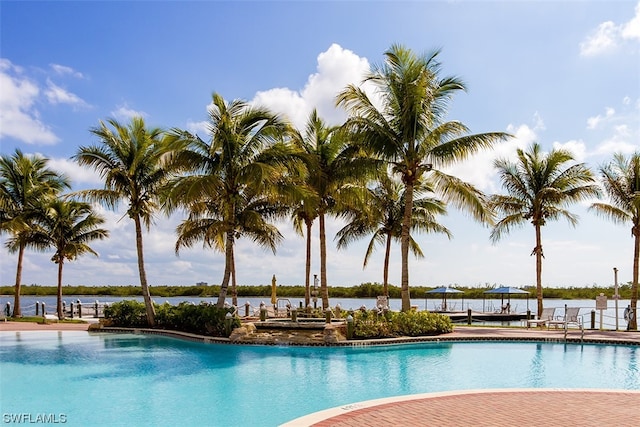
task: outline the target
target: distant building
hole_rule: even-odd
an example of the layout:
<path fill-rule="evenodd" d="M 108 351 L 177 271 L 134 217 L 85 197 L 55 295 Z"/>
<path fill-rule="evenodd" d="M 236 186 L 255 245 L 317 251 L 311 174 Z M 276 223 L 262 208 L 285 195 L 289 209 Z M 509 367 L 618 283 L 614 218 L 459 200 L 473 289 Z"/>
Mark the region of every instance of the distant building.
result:
<path fill-rule="evenodd" d="M 196 286 L 208 286 L 208 283 L 206 282 L 198 282 L 197 281 Z"/>

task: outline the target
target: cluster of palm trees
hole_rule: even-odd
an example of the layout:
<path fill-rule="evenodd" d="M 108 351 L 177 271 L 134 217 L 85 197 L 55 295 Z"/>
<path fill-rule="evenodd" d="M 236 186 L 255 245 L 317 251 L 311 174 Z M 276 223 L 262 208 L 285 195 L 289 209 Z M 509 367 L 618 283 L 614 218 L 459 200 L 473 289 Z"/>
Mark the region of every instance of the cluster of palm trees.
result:
<path fill-rule="evenodd" d="M 54 252 L 51 260 L 58 265 L 57 281 L 58 285 L 57 311 L 59 318 L 63 318 L 62 297 L 62 274 L 65 260 L 72 260 L 86 253 L 98 254 L 88 245 L 92 240 L 108 238 L 108 231 L 99 227 L 104 222 L 103 218 L 95 213 L 89 203 L 61 196 L 61 192 L 71 187 L 68 178 L 48 168 L 46 159 L 38 155 L 24 155 L 21 150 L 16 150 L 12 156 L 4 155 L 0 156 L 0 231 L 10 233 L 6 245 L 10 252 L 18 254 L 13 315 L 21 316 L 20 296 L 23 256 L 27 247 L 45 251 L 53 248 Z"/>
<path fill-rule="evenodd" d="M 271 110 L 239 100 L 228 102 L 215 92 L 209 114 L 209 140 L 181 129 L 147 129 L 142 118 L 134 118 L 128 126 L 111 119 L 90 130 L 101 141 L 98 145 L 80 147 L 73 158 L 81 165 L 95 169 L 105 182 L 104 188 L 79 191 L 61 198 L 59 193 L 70 186 L 65 178 L 44 168 L 45 160 L 32 158 L 31 163 L 41 162 L 40 175 L 34 175 L 27 189 L 12 172 L 22 154 L 17 151 L 13 158 L 3 157 L 0 201 L 1 231 L 10 233 L 9 248 L 19 252 L 16 295 L 19 299 L 20 260 L 26 247 L 43 249 L 57 245 L 35 232 L 52 228 L 38 213 L 42 202 L 75 203 L 100 202 L 113 209 L 122 201 L 128 204 L 127 214 L 135 223 L 139 274 L 150 326 L 156 322 L 145 272 L 142 227 L 151 227 L 155 213 L 185 211 L 186 217 L 177 228 L 176 252 L 200 242 L 225 254 L 225 268 L 217 305 L 224 305 L 229 288 L 235 305 L 236 271 L 234 249 L 237 239 L 245 237 L 274 252 L 283 237 L 273 222 L 289 217 L 297 231 L 306 236 L 305 304 L 310 303 L 311 231 L 317 218 L 319 226 L 321 307 L 328 308 L 325 219 L 328 215 L 345 219 L 347 225 L 336 234 L 339 249 L 358 239 L 372 235 L 363 264 L 378 244 L 385 245 L 384 284 L 386 292 L 391 241 L 400 241 L 402 311 L 410 310 L 408 252 L 424 256 L 411 234 L 418 232 L 452 233 L 437 221 L 450 205 L 468 212 L 472 218 L 494 226 L 491 237 L 495 242 L 514 227 L 530 222 L 535 226 L 539 314 L 542 309 L 542 248 L 540 229 L 546 221 L 564 217 L 573 225 L 577 218 L 566 210 L 569 204 L 601 194 L 592 172 L 583 164 L 574 164 L 571 154 L 561 149 L 544 154 L 538 144 L 519 151 L 516 163 L 501 159 L 495 162 L 507 195 L 487 196 L 470 184 L 445 172 L 447 167 L 508 138 L 502 131 L 472 135 L 463 123 L 445 120 L 452 96 L 466 87 L 457 77 L 442 77 L 437 50 L 421 57 L 403 46 L 393 45 L 385 54 L 385 61 L 362 80 L 376 89 L 374 97 L 353 84 L 338 93 L 335 104 L 346 109 L 349 118 L 340 126 L 329 126 L 313 110 L 303 130 L 296 129 Z M 605 189 L 613 204 L 595 203 L 593 209 L 616 221 L 632 223 L 635 243 L 632 303 L 636 309 L 640 236 L 640 152 L 630 157 L 616 156 L 613 163 L 601 169 Z M 81 240 L 86 245 L 65 253 L 57 250 L 53 261 L 61 263 L 91 249 L 86 244 L 90 239 L 106 237 L 106 231 L 98 228 L 102 220 L 90 212 L 90 206 L 83 204 L 76 218 L 92 218 L 91 233 Z M 33 193 L 28 202 L 21 198 L 24 192 Z"/>

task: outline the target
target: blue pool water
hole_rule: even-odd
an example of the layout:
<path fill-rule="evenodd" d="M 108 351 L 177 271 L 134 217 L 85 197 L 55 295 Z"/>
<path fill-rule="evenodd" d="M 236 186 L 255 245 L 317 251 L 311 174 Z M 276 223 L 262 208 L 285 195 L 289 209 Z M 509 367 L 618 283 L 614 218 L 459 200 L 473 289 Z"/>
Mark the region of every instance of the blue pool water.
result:
<path fill-rule="evenodd" d="M 66 426 L 274 426 L 309 413 L 358 401 L 399 395 L 462 389 L 499 388 L 591 388 L 640 389 L 640 347 L 629 346 L 556 344 L 528 342 L 505 342 L 432 343 L 360 348 L 287 347 L 203 344 L 156 336 L 107 334 L 65 331 L 61 332 L 0 332 L 0 409 L 5 423 L 12 414 L 30 414 L 32 421 L 39 414 L 63 416 Z"/>

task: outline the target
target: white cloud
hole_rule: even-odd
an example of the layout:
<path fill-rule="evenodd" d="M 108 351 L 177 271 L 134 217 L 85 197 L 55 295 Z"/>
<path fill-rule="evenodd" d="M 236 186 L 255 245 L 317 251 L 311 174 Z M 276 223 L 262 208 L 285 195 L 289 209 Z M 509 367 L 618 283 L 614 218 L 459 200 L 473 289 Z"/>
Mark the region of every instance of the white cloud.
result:
<path fill-rule="evenodd" d="M 54 144 L 60 140 L 49 127 L 41 121 L 40 114 L 35 105 L 40 95 L 40 90 L 37 83 L 24 76 L 22 68 L 14 65 L 8 60 L 0 58 L 0 138 L 9 137 L 31 144 Z"/>
<path fill-rule="evenodd" d="M 640 2 L 636 5 L 635 12 L 635 16 L 627 23 L 623 25 L 622 30 L 622 37 L 625 39 L 635 39 L 640 40 Z"/>
<path fill-rule="evenodd" d="M 89 186 L 93 187 L 97 186 L 101 186 L 104 182 L 97 172 L 90 168 L 86 167 L 82 167 L 72 160 L 63 158 L 50 158 L 48 164 L 54 170 L 65 174 L 71 181 L 74 190 L 78 190 L 78 187 L 85 188 Z"/>
<path fill-rule="evenodd" d="M 497 176 L 493 164 L 495 159 L 499 158 L 514 159 L 517 148 L 524 148 L 532 142 L 536 140 L 536 131 L 527 125 L 523 124 L 518 126 L 512 125 L 508 125 L 506 132 L 514 136 L 506 141 L 495 144 L 492 149 L 484 150 L 477 153 L 467 160 L 447 168 L 445 172 L 453 175 L 476 186 L 480 190 L 491 193 L 499 191 L 500 184 L 497 180 Z"/>
<path fill-rule="evenodd" d="M 534 114 L 534 130 L 546 130 L 546 127 L 544 121 L 538 111 L 537 113 L 537 110 Z"/>
<path fill-rule="evenodd" d="M 580 44 L 580 54 L 583 56 L 594 56 L 608 51 L 616 47 L 618 43 L 617 41 L 619 37 L 620 28 L 611 21 L 607 21 L 600 24 L 597 29 L 586 40 Z"/>
<path fill-rule="evenodd" d="M 628 154 L 638 150 L 638 145 L 637 141 L 640 139 L 640 129 L 638 126 L 638 117 L 640 117 L 640 102 L 634 102 L 630 97 L 626 96 L 622 99 L 619 111 L 611 107 L 606 107 L 604 115 L 591 116 L 587 121 L 587 128 L 590 130 L 598 129 L 601 140 L 591 154 L 598 156 L 609 156 L 614 153 L 619 152 Z"/>
<path fill-rule="evenodd" d="M 186 130 L 193 134 L 197 134 L 200 138 L 205 139 L 210 136 L 209 125 L 208 121 L 203 121 L 195 122 L 189 119 L 186 124 Z"/>
<path fill-rule="evenodd" d="M 335 96 L 349 84 L 360 84 L 364 76 L 370 69 L 368 59 L 360 57 L 351 51 L 343 48 L 336 44 L 332 44 L 328 50 L 318 55 L 317 73 L 310 76 L 305 87 L 302 92 L 302 97 L 317 108 L 319 114 L 331 123 L 340 124 L 346 117 L 343 112 L 335 109 Z"/>
<path fill-rule="evenodd" d="M 292 90 L 285 88 L 277 88 L 266 91 L 259 91 L 250 103 L 267 107 L 273 111 L 282 113 L 285 119 L 291 122 L 299 129 L 303 128 L 310 110 L 311 106 L 308 102 L 304 100 L 300 94 Z"/>
<path fill-rule="evenodd" d="M 359 84 L 365 75 L 370 69 L 368 60 L 357 55 L 351 51 L 343 48 L 337 44 L 332 44 L 326 51 L 319 54 L 317 58 L 317 72 L 309 76 L 307 82 L 302 90 L 298 91 L 285 88 L 277 88 L 257 93 L 252 102 L 266 106 L 285 115 L 299 129 L 304 127 L 307 118 L 312 109 L 316 108 L 320 116 L 330 124 L 339 124 L 346 119 L 346 112 L 335 108 L 335 96 L 349 84 Z"/>
<path fill-rule="evenodd" d="M 80 72 L 77 71 L 70 67 L 62 65 L 56 64 L 50 64 L 50 66 L 56 74 L 63 76 L 69 75 L 76 78 L 83 79 L 84 75 Z"/>
<path fill-rule="evenodd" d="M 613 128 L 613 134 L 601 142 L 596 149 L 596 154 L 609 156 L 614 153 L 630 154 L 638 150 L 638 144 L 629 141 L 633 141 L 632 132 L 626 124 L 621 124 Z"/>
<path fill-rule="evenodd" d="M 600 24 L 584 41 L 580 43 L 580 55 L 585 56 L 594 56 L 613 51 L 620 45 L 628 41 L 640 40 L 640 2 L 636 5 L 634 17 L 626 23 L 618 25 L 611 21 L 607 21 Z"/>
<path fill-rule="evenodd" d="M 603 121 L 609 119 L 615 115 L 615 109 L 610 107 L 605 108 L 605 115 L 599 115 L 592 117 L 587 118 L 587 129 L 592 130 L 598 128 Z"/>
<path fill-rule="evenodd" d="M 585 143 L 581 140 L 571 140 L 564 143 L 558 142 L 553 142 L 553 149 L 561 149 L 569 151 L 573 156 L 576 162 L 584 162 L 587 152 Z"/>
<path fill-rule="evenodd" d="M 145 118 L 149 115 L 143 111 L 139 111 L 132 109 L 125 103 L 124 104 L 117 106 L 116 110 L 111 111 L 110 113 L 114 118 L 118 120 L 123 121 L 129 120 L 135 117 L 141 117 Z"/>
<path fill-rule="evenodd" d="M 76 95 L 58 86 L 51 81 L 47 79 L 47 88 L 44 93 L 48 100 L 52 104 L 67 104 L 78 107 L 85 107 L 87 106 L 86 102 Z"/>

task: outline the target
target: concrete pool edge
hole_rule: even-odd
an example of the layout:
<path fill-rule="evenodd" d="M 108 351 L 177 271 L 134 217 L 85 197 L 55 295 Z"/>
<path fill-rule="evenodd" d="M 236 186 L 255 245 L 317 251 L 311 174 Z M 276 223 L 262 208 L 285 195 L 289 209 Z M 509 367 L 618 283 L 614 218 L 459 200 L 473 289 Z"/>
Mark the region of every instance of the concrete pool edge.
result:
<path fill-rule="evenodd" d="M 510 414 L 495 414 L 496 421 L 491 421 L 492 426 L 502 425 L 499 416 L 504 416 L 505 425 L 512 425 L 517 421 L 538 419 L 535 423 L 531 422 L 525 425 L 539 425 L 540 409 L 539 404 L 550 403 L 558 401 L 567 401 L 570 395 L 573 402 L 580 405 L 583 397 L 589 397 L 589 408 L 585 408 L 585 412 L 578 414 L 571 408 L 567 408 L 568 416 L 574 417 L 575 425 L 582 425 L 580 417 L 587 417 L 592 422 L 601 423 L 604 416 L 610 421 L 611 414 L 604 412 L 603 408 L 617 408 L 622 396 L 631 396 L 636 402 L 640 395 L 640 390 L 548 388 L 517 388 L 513 389 L 477 389 L 424 393 L 369 400 L 331 408 L 302 416 L 280 425 L 280 427 L 301 427 L 312 426 L 321 427 L 351 425 L 376 419 L 380 421 L 382 413 L 385 425 L 404 425 L 415 420 L 410 417 L 424 416 L 423 421 L 427 421 L 432 414 L 423 411 L 415 405 L 421 403 L 435 411 L 434 404 L 437 400 L 445 398 L 449 414 L 456 414 L 458 423 L 452 422 L 452 418 L 448 418 L 448 425 L 465 425 L 469 420 L 463 417 L 478 411 L 477 405 L 469 405 L 469 398 L 494 398 L 498 394 L 499 401 Z M 635 422 L 634 417 L 638 417 L 633 406 L 632 411 L 627 421 Z M 594 396 L 598 397 L 595 406 L 591 400 Z M 625 417 L 629 414 L 623 411 L 620 417 Z M 522 418 L 516 420 L 515 413 Z M 509 406 L 517 402 L 519 406 Z M 621 425 L 619 424 L 598 424 L 602 425 Z M 620 409 L 627 411 L 629 407 Z"/>
<path fill-rule="evenodd" d="M 433 336 L 407 337 L 343 341 L 335 343 L 321 343 L 268 342 L 258 343 L 254 341 L 247 342 L 241 341 L 232 341 L 227 338 L 205 336 L 180 331 L 140 328 L 117 328 L 113 327 L 103 328 L 95 332 L 127 333 L 159 335 L 207 343 L 247 345 L 287 346 L 359 347 L 401 345 L 414 343 L 476 341 L 521 341 L 580 344 L 584 343 L 593 344 L 611 344 L 640 346 L 640 332 L 585 330 L 583 338 L 578 330 L 570 330 L 566 338 L 563 330 L 537 328 L 533 329 L 518 328 L 468 327 L 457 326 L 452 333 Z"/>
<path fill-rule="evenodd" d="M 88 330 L 92 332 L 126 333 L 158 335 L 198 342 L 223 344 L 285 346 L 362 347 L 386 345 L 400 345 L 414 343 L 432 342 L 489 341 L 523 341 L 580 344 L 584 343 L 593 344 L 611 344 L 640 346 L 640 332 L 635 331 L 593 330 L 585 329 L 583 339 L 579 330 L 569 330 L 566 339 L 562 329 L 531 328 L 510 328 L 490 327 L 456 326 L 452 333 L 433 336 L 389 338 L 381 339 L 342 341 L 337 343 L 308 344 L 284 342 L 270 342 L 258 343 L 254 342 L 232 341 L 227 338 L 214 337 L 173 330 L 141 328 L 104 327 L 97 329 L 89 329 L 89 324 L 67 324 L 63 323 L 47 324 L 42 324 L 23 322 L 0 322 L 0 331 L 28 331 Z"/>

